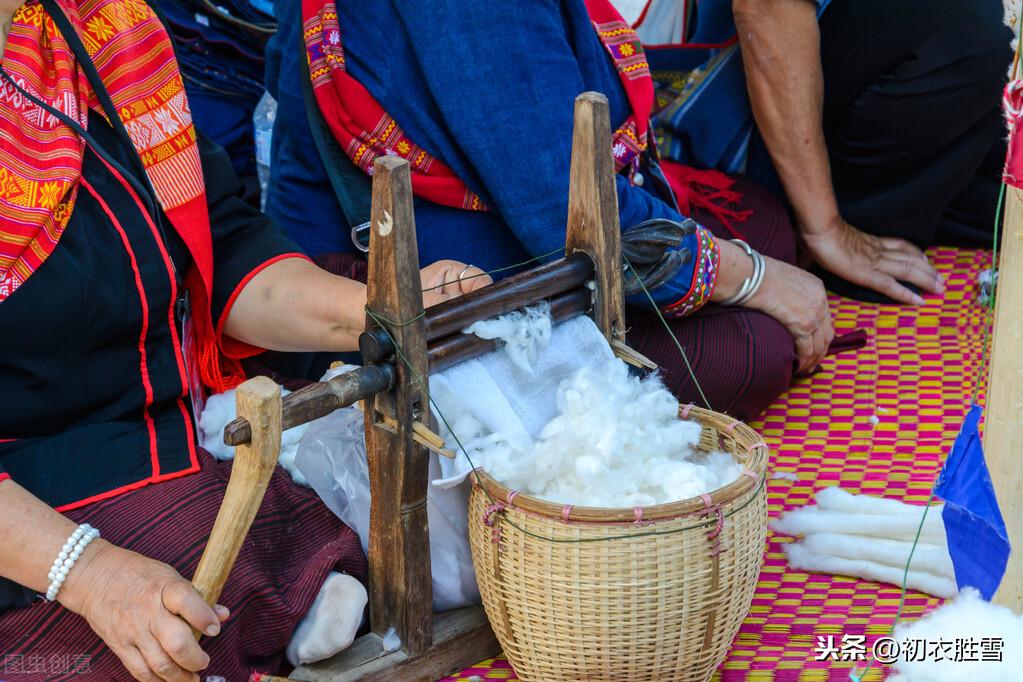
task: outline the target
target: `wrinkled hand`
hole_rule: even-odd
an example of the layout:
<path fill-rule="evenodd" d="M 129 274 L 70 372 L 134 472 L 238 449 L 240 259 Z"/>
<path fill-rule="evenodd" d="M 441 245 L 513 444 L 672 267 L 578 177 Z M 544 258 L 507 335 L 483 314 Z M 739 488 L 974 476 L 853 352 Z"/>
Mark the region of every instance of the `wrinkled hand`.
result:
<path fill-rule="evenodd" d="M 441 260 L 422 268 L 421 272 L 424 306 L 429 307 L 446 300 L 452 299 L 493 283 L 491 277 L 475 266 L 468 266 L 464 263 L 452 260 Z"/>
<path fill-rule="evenodd" d="M 229 615 L 226 608 L 218 605 L 215 610 L 209 607 L 186 580 L 168 565 L 98 540 L 90 548 L 71 572 L 60 594 L 60 602 L 85 618 L 91 627 L 136 679 L 142 682 L 199 682 L 198 673 L 209 665 L 209 657 L 199 646 L 192 633 L 191 626 L 210 636 L 220 633 L 220 625 Z"/>
<path fill-rule="evenodd" d="M 919 248 L 900 238 L 871 236 L 839 218 L 831 228 L 818 234 L 804 230 L 802 236 L 806 247 L 817 263 L 830 272 L 851 282 L 869 288 L 902 303 L 921 305 L 922 298 L 900 283 L 900 281 L 912 283 L 929 293 L 944 293 L 944 282 Z"/>
<path fill-rule="evenodd" d="M 794 337 L 799 364 L 798 373 L 806 373 L 818 367 L 835 335 L 824 286 L 819 278 L 799 268 L 765 256 L 766 271 L 761 285 L 757 292 L 746 305 L 764 312 L 778 320 Z"/>

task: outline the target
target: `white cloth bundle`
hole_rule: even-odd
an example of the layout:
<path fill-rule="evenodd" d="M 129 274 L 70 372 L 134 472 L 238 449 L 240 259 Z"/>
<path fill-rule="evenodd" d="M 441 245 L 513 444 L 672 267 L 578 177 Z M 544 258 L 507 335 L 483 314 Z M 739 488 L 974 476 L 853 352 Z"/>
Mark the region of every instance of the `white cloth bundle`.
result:
<path fill-rule="evenodd" d="M 790 565 L 793 569 L 855 576 L 876 581 L 901 585 L 914 538 L 919 528 L 923 507 L 866 495 L 853 495 L 837 487 L 829 487 L 816 494 L 817 505 L 804 507 L 787 513 L 771 524 L 775 531 L 786 535 L 805 536 L 802 540 L 782 546 Z M 943 598 L 949 598 L 957 593 L 954 571 L 941 518 L 942 505 L 929 509 L 906 579 L 908 587 Z"/>

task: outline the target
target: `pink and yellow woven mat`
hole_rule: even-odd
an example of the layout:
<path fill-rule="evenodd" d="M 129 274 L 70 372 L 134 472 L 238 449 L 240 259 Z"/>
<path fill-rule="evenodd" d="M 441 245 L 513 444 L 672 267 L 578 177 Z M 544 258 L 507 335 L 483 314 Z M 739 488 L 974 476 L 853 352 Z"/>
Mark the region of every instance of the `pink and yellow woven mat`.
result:
<path fill-rule="evenodd" d="M 975 383 L 979 377 L 987 309 L 978 304 L 977 274 L 991 263 L 991 252 L 942 248 L 928 253 L 946 279 L 947 292 L 918 308 L 860 303 L 835 297 L 830 301 L 838 333 L 864 329 L 870 337 L 866 348 L 827 359 L 821 373 L 797 383 L 754 426 L 773 448 L 768 484 L 770 516 L 812 502 L 816 490 L 837 484 L 852 492 L 886 496 L 920 504 L 926 503 L 933 480 L 960 427 Z M 750 612 L 715 680 L 740 680 L 809 682 L 849 679 L 853 661 L 817 661 L 818 636 L 866 635 L 868 646 L 891 627 L 899 604 L 900 588 L 844 577 L 788 571 L 780 546 L 791 539 L 768 534 L 766 557 Z M 517 680 L 508 662 L 500 658 L 484 662 L 442 682 L 467 679 L 475 675 L 482 680 Z M 903 616 L 913 620 L 938 604 L 936 599 L 910 591 Z M 770 478 L 779 471 L 797 475 L 797 481 Z M 875 668 L 866 679 L 881 680 L 885 672 Z"/>

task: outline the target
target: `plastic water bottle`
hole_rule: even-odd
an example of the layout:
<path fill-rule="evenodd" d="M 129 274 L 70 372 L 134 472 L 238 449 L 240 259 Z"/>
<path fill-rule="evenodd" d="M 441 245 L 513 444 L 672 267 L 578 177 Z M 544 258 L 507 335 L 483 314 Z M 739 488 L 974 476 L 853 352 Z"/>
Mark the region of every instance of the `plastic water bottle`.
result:
<path fill-rule="evenodd" d="M 255 152 L 257 167 L 257 172 L 261 195 L 260 204 L 261 210 L 265 210 L 270 173 L 271 157 L 271 147 L 273 128 L 277 107 L 277 102 L 268 92 L 264 92 L 254 111 L 253 118 L 255 137 Z"/>

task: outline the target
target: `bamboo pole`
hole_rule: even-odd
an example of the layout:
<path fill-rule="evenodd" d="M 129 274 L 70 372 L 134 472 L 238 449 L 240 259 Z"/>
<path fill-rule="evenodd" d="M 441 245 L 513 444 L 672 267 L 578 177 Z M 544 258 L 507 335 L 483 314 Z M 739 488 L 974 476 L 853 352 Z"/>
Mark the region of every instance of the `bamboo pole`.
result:
<path fill-rule="evenodd" d="M 998 273 L 997 297 L 984 431 L 984 446 L 987 462 L 1007 529 L 1012 550 L 1005 575 L 993 601 L 1009 607 L 1017 613 L 1023 613 L 1023 191 L 1012 187 L 1006 187 L 1004 230 Z"/>

